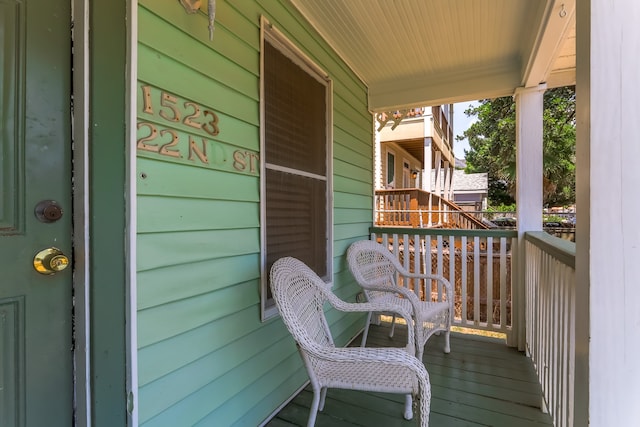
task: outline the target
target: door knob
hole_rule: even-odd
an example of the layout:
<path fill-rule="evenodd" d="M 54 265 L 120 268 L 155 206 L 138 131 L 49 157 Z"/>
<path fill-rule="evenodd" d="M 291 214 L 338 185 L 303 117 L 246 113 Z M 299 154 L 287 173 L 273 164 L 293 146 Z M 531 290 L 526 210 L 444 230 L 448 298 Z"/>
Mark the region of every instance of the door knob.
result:
<path fill-rule="evenodd" d="M 57 248 L 51 247 L 52 248 L 47 248 L 37 253 L 34 258 L 33 263 L 35 269 L 38 273 L 46 275 L 51 275 L 63 270 L 69 265 L 69 258 L 65 255 Z"/>

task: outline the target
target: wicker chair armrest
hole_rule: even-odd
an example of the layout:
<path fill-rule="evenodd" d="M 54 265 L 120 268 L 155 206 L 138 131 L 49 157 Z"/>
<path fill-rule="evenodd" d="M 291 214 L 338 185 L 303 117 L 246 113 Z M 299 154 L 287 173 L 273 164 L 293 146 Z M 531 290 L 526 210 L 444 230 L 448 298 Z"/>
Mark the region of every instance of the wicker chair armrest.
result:
<path fill-rule="evenodd" d="M 445 276 L 434 274 L 430 274 L 418 273 L 410 272 L 405 270 L 400 272 L 401 275 L 408 278 L 430 280 L 435 280 L 441 282 L 444 286 L 446 290 L 446 294 L 448 299 L 453 299 L 453 288 L 449 280 L 444 277 Z"/>
<path fill-rule="evenodd" d="M 387 292 L 399 294 L 408 299 L 414 307 L 414 309 L 419 305 L 420 301 L 419 297 L 411 290 L 407 288 L 401 286 L 393 285 L 388 285 L 386 278 L 384 278 L 378 282 L 371 282 L 366 285 L 366 290 L 376 291 Z"/>
<path fill-rule="evenodd" d="M 338 310 L 345 312 L 391 312 L 396 313 L 403 317 L 408 326 L 412 324 L 412 313 L 408 312 L 405 308 L 397 304 L 390 302 L 375 302 L 353 303 L 346 302 L 339 298 L 329 291 L 326 294 L 327 299 L 332 306 Z M 412 328 L 408 328 L 408 344 L 413 347 L 415 344 L 415 332 Z"/>

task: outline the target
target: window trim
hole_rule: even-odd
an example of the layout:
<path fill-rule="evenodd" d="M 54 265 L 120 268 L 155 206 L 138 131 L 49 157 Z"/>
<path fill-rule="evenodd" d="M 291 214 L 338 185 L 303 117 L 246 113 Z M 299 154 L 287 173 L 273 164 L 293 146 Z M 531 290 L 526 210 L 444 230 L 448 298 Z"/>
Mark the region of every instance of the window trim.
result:
<path fill-rule="evenodd" d="M 403 164 L 403 173 L 402 171 L 403 176 L 402 181 L 403 181 L 402 186 L 404 188 L 411 188 L 411 161 L 404 157 L 403 158 L 402 160 Z"/>
<path fill-rule="evenodd" d="M 314 178 L 321 178 L 326 180 L 327 227 L 326 234 L 327 238 L 326 247 L 326 265 L 328 282 L 332 287 L 333 279 L 333 219 L 334 211 L 333 188 L 333 83 L 328 74 L 312 60 L 287 37 L 270 23 L 265 16 L 261 16 L 260 24 L 260 165 L 260 291 L 261 321 L 266 321 L 278 316 L 277 308 L 267 298 L 267 288 L 269 284 L 269 273 L 266 269 L 267 262 L 266 255 L 266 203 L 266 171 L 268 165 L 265 158 L 265 146 L 266 142 L 265 123 L 264 46 L 265 42 L 269 42 L 275 48 L 290 59 L 312 77 L 325 86 L 326 100 L 326 173 L 324 177 L 313 174 L 308 174 Z M 281 166 L 268 164 L 270 168 L 283 170 Z"/>
<path fill-rule="evenodd" d="M 394 188 L 398 188 L 396 181 L 396 169 L 395 165 L 396 161 L 396 154 L 394 150 L 387 148 L 386 151 L 386 158 L 385 163 L 386 161 L 385 178 L 385 189 Z M 391 167 L 393 172 L 393 180 L 389 182 L 389 155 L 393 156 L 393 163 Z M 393 184 L 393 186 L 391 187 L 390 186 Z"/>

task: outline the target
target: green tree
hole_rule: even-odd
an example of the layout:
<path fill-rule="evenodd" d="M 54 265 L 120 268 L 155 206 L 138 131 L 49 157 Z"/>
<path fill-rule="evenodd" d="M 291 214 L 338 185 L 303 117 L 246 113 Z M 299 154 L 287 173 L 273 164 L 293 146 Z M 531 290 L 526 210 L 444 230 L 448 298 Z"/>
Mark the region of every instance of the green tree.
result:
<path fill-rule="evenodd" d="M 488 172 L 489 182 L 489 200 L 491 205 L 509 204 L 514 202 L 515 192 L 515 103 L 512 97 L 480 100 L 477 106 L 473 105 L 465 111 L 466 116 L 478 118 L 462 135 L 457 136 L 457 140 L 468 139 L 470 149 L 465 151 L 466 173 Z M 543 126 L 543 200 L 546 205 L 561 205 L 575 203 L 575 87 L 564 87 L 551 89 L 545 92 L 544 99 Z"/>

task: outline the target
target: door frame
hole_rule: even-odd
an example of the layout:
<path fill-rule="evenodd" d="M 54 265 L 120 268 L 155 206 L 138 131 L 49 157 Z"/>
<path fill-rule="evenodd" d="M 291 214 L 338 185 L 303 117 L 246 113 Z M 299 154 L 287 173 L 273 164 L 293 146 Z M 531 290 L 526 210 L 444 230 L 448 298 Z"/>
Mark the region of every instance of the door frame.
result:
<path fill-rule="evenodd" d="M 117 425 L 137 426 L 137 385 L 136 246 L 136 185 L 135 120 L 137 65 L 137 0 L 70 0 L 73 11 L 73 37 L 74 41 L 73 74 L 74 115 L 73 120 L 74 160 L 73 214 L 75 337 L 76 343 L 74 352 L 76 421 L 78 426 L 97 427 Z"/>

